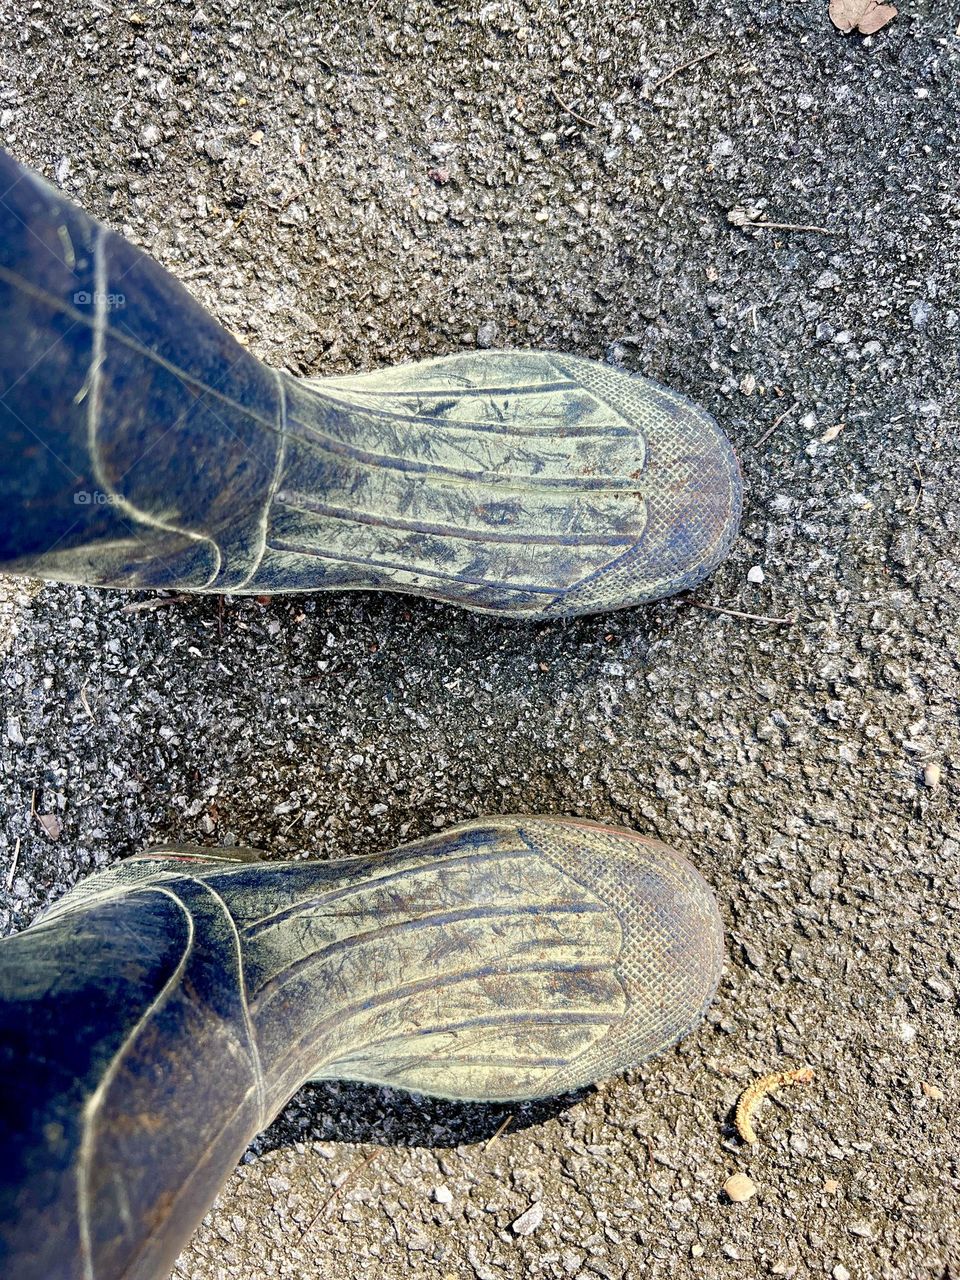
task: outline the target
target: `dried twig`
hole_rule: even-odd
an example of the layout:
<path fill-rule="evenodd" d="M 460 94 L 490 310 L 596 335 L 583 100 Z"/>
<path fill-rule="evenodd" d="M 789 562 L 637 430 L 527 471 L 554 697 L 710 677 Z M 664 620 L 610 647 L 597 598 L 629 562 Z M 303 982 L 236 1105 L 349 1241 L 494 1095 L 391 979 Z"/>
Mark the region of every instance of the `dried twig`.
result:
<path fill-rule="evenodd" d="M 86 696 L 86 691 L 89 681 L 87 681 L 81 689 L 79 695 L 79 699 L 86 713 L 91 720 L 96 720 Z"/>
<path fill-rule="evenodd" d="M 506 1117 L 506 1118 L 487 1142 L 484 1147 L 484 1153 L 490 1149 L 506 1130 L 514 1118 L 512 1113 Z"/>
<path fill-rule="evenodd" d="M 12 888 L 18 865 L 21 841 L 20 836 L 16 837 L 12 863 L 7 876 L 6 887 L 9 892 Z"/>
<path fill-rule="evenodd" d="M 836 235 L 836 229 L 810 224 L 794 224 L 763 221 L 759 222 L 751 221 L 744 225 L 756 228 L 765 229 L 777 229 L 819 233 L 827 235 Z"/>
<path fill-rule="evenodd" d="M 818 233 L 828 235 L 837 234 L 836 230 L 818 225 L 808 224 L 796 224 L 753 220 L 747 219 L 733 222 L 733 225 L 746 229 L 775 229 Z"/>
<path fill-rule="evenodd" d="M 796 619 L 791 617 L 779 617 L 755 614 L 734 609 L 693 601 L 689 601 L 691 605 L 696 608 L 747 620 L 778 625 L 794 625 Z"/>
<path fill-rule="evenodd" d="M 555 88 L 551 87 L 550 92 L 557 103 L 565 112 L 578 121 L 588 127 L 593 128 L 599 128 L 599 122 L 591 120 L 580 114 L 560 97 Z"/>
<path fill-rule="evenodd" d="M 794 403 L 779 415 L 770 427 L 755 443 L 755 447 L 760 447 L 768 440 L 785 419 L 793 413 L 798 407 L 798 403 Z"/>
<path fill-rule="evenodd" d="M 190 593 L 181 593 L 173 596 L 157 598 L 136 602 L 122 606 L 121 612 L 127 614 L 156 609 L 169 605 L 188 602 L 195 597 Z"/>
<path fill-rule="evenodd" d="M 747 1143 L 756 1144 L 758 1140 L 752 1121 L 754 1113 L 764 1097 L 784 1086 L 793 1083 L 808 1083 L 813 1079 L 814 1071 L 812 1067 L 806 1066 L 801 1068 L 768 1074 L 758 1079 L 743 1091 L 737 1105 L 735 1115 L 735 1125 L 740 1136 Z"/>
<path fill-rule="evenodd" d="M 301 821 L 304 816 L 305 811 L 301 809 L 301 810 L 297 812 L 291 821 L 283 830 L 281 834 L 285 837 L 299 821 Z"/>
<path fill-rule="evenodd" d="M 343 1179 L 326 1198 L 312 1221 L 304 1231 L 300 1240 L 301 1245 L 315 1228 L 330 1206 L 360 1172 L 374 1161 L 381 1153 L 379 1148 L 362 1161 L 353 1166 L 346 1174 Z"/>
<path fill-rule="evenodd" d="M 917 510 L 923 494 L 924 480 L 922 472 L 920 467 L 915 458 L 913 464 L 917 474 L 918 486 L 914 503 L 905 514 L 912 514 Z"/>
<path fill-rule="evenodd" d="M 658 89 L 680 73 L 698 64 L 715 56 L 720 50 L 719 45 L 673 68 L 665 75 L 657 79 L 654 83 L 653 88 Z"/>

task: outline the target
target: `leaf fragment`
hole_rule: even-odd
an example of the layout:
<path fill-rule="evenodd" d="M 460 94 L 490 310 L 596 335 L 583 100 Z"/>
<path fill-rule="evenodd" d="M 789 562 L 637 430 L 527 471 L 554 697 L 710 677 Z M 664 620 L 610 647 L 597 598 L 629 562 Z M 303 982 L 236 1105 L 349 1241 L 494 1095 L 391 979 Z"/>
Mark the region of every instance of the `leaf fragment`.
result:
<path fill-rule="evenodd" d="M 893 20 L 899 14 L 894 4 L 883 3 L 879 0 L 830 0 L 829 11 L 830 19 L 839 30 L 846 34 L 857 31 L 864 35 L 873 34 Z"/>
<path fill-rule="evenodd" d="M 55 814 L 37 814 L 37 818 L 42 829 L 49 839 L 54 841 L 58 840 L 61 833 L 62 827 L 60 820 Z"/>

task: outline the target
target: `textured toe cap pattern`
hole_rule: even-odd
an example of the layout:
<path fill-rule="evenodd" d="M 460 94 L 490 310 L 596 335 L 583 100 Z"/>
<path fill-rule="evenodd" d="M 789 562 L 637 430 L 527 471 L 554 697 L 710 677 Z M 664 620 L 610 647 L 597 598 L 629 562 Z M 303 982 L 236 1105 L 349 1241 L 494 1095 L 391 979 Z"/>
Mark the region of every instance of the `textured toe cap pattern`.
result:
<path fill-rule="evenodd" d="M 607 1033 L 563 1066 L 546 1082 L 544 1091 L 559 1092 L 628 1069 L 677 1042 L 694 1028 L 710 1005 L 720 978 L 724 956 L 722 923 L 714 895 L 701 875 L 689 862 L 666 845 L 624 829 L 584 821 L 538 818 L 523 820 L 523 831 L 531 843 L 570 877 L 587 885 L 617 918 L 623 934 L 613 970 L 625 996 L 622 1017 L 610 1023 Z"/>
<path fill-rule="evenodd" d="M 560 362 L 583 386 L 634 425 L 643 441 L 643 464 L 636 475 L 636 497 L 642 501 L 645 514 L 644 529 L 633 545 L 566 590 L 550 607 L 551 614 L 568 616 L 644 603 L 692 588 L 717 567 L 734 544 L 742 511 L 742 479 L 735 453 L 718 425 L 706 412 L 681 395 L 645 378 L 620 374 L 594 362 L 564 356 Z"/>

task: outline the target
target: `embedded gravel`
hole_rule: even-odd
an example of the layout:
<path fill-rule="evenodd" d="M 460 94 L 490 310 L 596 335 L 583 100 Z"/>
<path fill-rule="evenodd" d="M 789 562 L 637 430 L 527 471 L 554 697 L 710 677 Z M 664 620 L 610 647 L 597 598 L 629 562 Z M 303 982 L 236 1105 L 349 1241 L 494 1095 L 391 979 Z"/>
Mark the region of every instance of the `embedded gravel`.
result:
<path fill-rule="evenodd" d="M 582 1095 L 512 1111 L 499 1107 L 457 1106 L 354 1085 L 306 1088 L 250 1150 L 176 1267 L 177 1280 L 357 1277 L 731 1277 L 936 1278 L 960 1275 L 958 669 L 958 431 L 960 56 L 957 4 L 903 0 L 897 20 L 871 39 L 836 33 L 821 1 L 708 4 L 326 3 L 0 0 L 0 141 L 156 256 L 261 357 L 300 373 L 346 372 L 477 345 L 554 347 L 608 360 L 673 384 L 716 414 L 740 451 L 748 492 L 742 535 L 727 563 L 690 598 L 570 623 L 525 628 L 394 595 L 175 600 L 7 581 L 0 592 L 1 930 L 15 932 L 80 877 L 153 841 L 235 842 L 321 857 L 386 847 L 481 813 L 550 811 L 620 822 L 665 839 L 693 859 L 717 891 L 729 932 L 726 974 L 708 1022 L 675 1051 Z M 733 1102 L 754 1075 L 804 1062 L 816 1076 L 763 1105 L 759 1148 L 745 1149 L 731 1130 Z M 759 1194 L 733 1205 L 721 1190 L 732 1172 L 749 1174 Z M 825 230 L 756 229 L 743 222 L 793 223 Z M 764 624 L 699 606 L 791 620 Z M 30 815 L 58 817 L 56 840 Z"/>

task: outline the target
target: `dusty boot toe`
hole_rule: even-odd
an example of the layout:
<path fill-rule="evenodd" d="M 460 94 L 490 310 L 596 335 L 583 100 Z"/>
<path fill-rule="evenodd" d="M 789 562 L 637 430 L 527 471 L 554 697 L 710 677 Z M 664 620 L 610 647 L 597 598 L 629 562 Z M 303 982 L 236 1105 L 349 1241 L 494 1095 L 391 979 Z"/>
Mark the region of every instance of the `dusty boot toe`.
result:
<path fill-rule="evenodd" d="M 642 377 L 629 375 L 594 361 L 551 352 L 519 351 L 456 355 L 344 378 L 287 381 L 286 446 L 283 470 L 271 509 L 266 549 L 250 590 L 370 587 L 411 592 L 485 611 L 534 620 L 623 608 L 693 587 L 723 559 L 735 539 L 741 510 L 741 477 L 733 449 L 713 419 L 682 396 Z"/>
<path fill-rule="evenodd" d="M 354 908 L 362 902 L 371 922 L 352 936 L 358 964 L 346 970 L 338 957 L 340 979 L 348 972 L 352 999 L 337 1015 L 337 1043 L 317 1076 L 357 1078 L 454 1098 L 494 1100 L 545 1096 L 578 1087 L 633 1066 L 681 1038 L 696 1024 L 713 998 L 723 959 L 722 926 L 712 892 L 692 865 L 664 845 L 619 828 L 550 817 L 504 817 L 475 822 L 387 855 L 398 869 L 382 887 L 366 875 L 353 896 Z"/>

